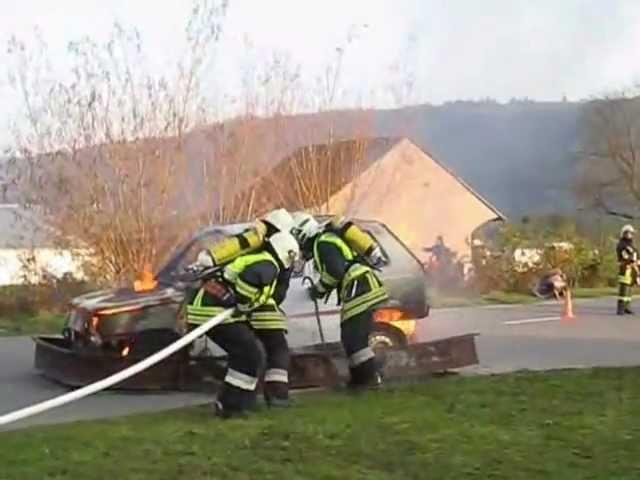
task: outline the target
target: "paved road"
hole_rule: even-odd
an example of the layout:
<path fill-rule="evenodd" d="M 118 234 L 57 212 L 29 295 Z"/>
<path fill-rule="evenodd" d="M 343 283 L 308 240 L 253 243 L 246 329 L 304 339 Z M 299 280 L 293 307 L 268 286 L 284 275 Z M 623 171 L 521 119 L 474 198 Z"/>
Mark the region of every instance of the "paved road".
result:
<path fill-rule="evenodd" d="M 147 411 L 162 410 L 203 403 L 208 400 L 207 396 L 198 394 L 166 393 L 139 394 L 103 392 L 76 402 L 15 423 L 4 427 L 0 427 L 0 431 L 7 429 L 21 428 L 32 425 L 63 422 L 100 417 L 116 416 Z M 0 415 L 65 393 L 70 390 L 50 382 L 33 372 L 33 343 L 30 338 L 0 338 Z"/>
<path fill-rule="evenodd" d="M 481 365 L 470 370 L 486 372 L 501 372 L 522 369 L 546 369 L 572 367 L 640 365 L 640 317 L 619 317 L 614 314 L 614 299 L 598 299 L 577 302 L 574 311 L 575 317 L 572 322 L 561 322 L 562 305 L 557 303 L 549 303 L 526 306 L 435 310 L 433 316 L 420 323 L 419 331 L 420 337 L 425 340 L 472 332 L 481 333 L 476 341 Z"/>
<path fill-rule="evenodd" d="M 610 298 L 578 302 L 575 309 L 576 319 L 572 324 L 560 322 L 561 305 L 556 304 L 510 307 L 495 307 L 434 310 L 430 318 L 419 324 L 419 336 L 425 340 L 472 332 L 480 333 L 477 342 L 481 366 L 469 370 L 479 372 L 499 372 L 525 368 L 534 369 L 592 366 L 615 366 L 640 365 L 640 317 L 617 317 L 611 314 L 613 302 Z M 100 394 L 8 426 L 6 429 L 20 428 L 32 425 L 122 415 L 145 411 L 161 410 L 202 403 L 210 400 L 207 395 L 178 393 L 150 394 L 126 394 L 109 392 Z M 33 344 L 29 338 L 0 338 L 0 414 L 50 398 L 66 391 L 33 373 Z M 310 322 L 308 336 L 314 336 L 315 322 Z"/>

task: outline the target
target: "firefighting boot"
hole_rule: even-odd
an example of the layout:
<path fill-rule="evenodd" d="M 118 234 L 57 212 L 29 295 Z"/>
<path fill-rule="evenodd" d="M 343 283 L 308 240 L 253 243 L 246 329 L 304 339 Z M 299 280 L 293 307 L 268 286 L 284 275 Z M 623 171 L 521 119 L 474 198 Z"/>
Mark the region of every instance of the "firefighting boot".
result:
<path fill-rule="evenodd" d="M 617 303 L 617 315 L 624 315 L 625 313 L 625 302 L 621 300 L 620 299 Z"/>
<path fill-rule="evenodd" d="M 287 408 L 291 406 L 291 399 L 289 398 L 288 383 L 280 382 L 266 382 L 264 390 L 264 396 L 265 402 L 269 408 Z"/>
<path fill-rule="evenodd" d="M 257 396 L 258 395 L 255 394 L 251 395 L 246 395 L 244 402 L 245 402 L 244 407 L 247 411 L 254 412 L 260 411 L 260 407 L 257 401 Z"/>
<path fill-rule="evenodd" d="M 634 315 L 634 311 L 630 308 L 630 302 L 626 302 L 624 308 L 624 314 L 630 315 Z"/>
<path fill-rule="evenodd" d="M 254 397 L 256 392 L 251 392 L 226 384 L 224 384 L 221 392 L 214 404 L 214 412 L 216 416 L 223 419 L 236 418 L 246 418 L 248 413 L 247 406 L 252 393 Z"/>
<path fill-rule="evenodd" d="M 374 389 L 379 389 L 383 384 L 382 378 L 377 368 L 377 364 L 374 357 L 372 359 L 357 366 L 350 368 L 350 380 L 347 385 L 348 389 L 354 393 L 358 393 L 364 391 Z"/>
<path fill-rule="evenodd" d="M 226 407 L 220 401 L 216 400 L 213 405 L 214 409 L 214 413 L 216 417 L 223 419 L 240 418 L 247 418 L 247 411 L 243 409 L 238 409 Z"/>

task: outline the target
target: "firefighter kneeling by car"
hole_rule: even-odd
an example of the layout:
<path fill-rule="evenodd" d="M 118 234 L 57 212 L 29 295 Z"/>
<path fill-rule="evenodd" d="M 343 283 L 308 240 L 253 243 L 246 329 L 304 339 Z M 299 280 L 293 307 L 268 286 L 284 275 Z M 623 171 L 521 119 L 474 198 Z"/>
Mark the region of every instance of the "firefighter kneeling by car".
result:
<path fill-rule="evenodd" d="M 633 243 L 633 237 L 635 233 L 634 227 L 630 225 L 626 225 L 621 229 L 620 238 L 616 250 L 619 266 L 618 279 L 619 287 L 617 307 L 617 315 L 634 314 L 630 307 L 631 301 L 631 293 L 632 285 L 638 282 L 638 253 Z"/>
<path fill-rule="evenodd" d="M 221 324 L 211 329 L 207 336 L 228 353 L 228 366 L 223 385 L 215 405 L 216 415 L 226 418 L 239 415 L 245 415 L 248 410 L 254 409 L 256 401 L 256 388 L 262 361 L 262 355 L 252 326 L 260 325 L 270 332 L 274 340 L 265 342 L 267 353 L 267 370 L 265 374 L 265 397 L 269 402 L 273 397 L 284 401 L 288 400 L 288 349 L 284 335 L 284 316 L 277 306 L 274 296 L 280 271 L 291 268 L 299 255 L 299 247 L 295 238 L 288 232 L 278 232 L 269 237 L 262 252 L 239 256 L 224 268 L 221 278 L 208 282 L 191 298 L 187 298 L 187 316 L 189 324 L 200 324 L 229 308 L 235 308 L 233 315 Z M 199 257 L 203 267 L 214 266 L 210 259 L 205 255 Z"/>
<path fill-rule="evenodd" d="M 320 274 L 320 279 L 310 289 L 310 294 L 315 301 L 320 298 L 326 297 L 335 289 L 338 295 L 338 301 L 341 305 L 341 340 L 349 361 L 350 380 L 348 386 L 356 389 L 364 387 L 378 387 L 381 382 L 374 352 L 369 345 L 369 337 L 372 330 L 374 310 L 389 299 L 388 295 L 381 281 L 371 267 L 365 264 L 350 245 L 339 235 L 340 231 L 329 225 L 322 227 L 313 216 L 305 212 L 297 212 L 293 214 L 295 226 L 292 232 L 299 242 L 302 256 L 305 260 L 312 258 L 316 269 Z M 370 237 L 356 227 L 357 231 L 365 235 L 370 245 L 362 250 L 372 252 L 380 249 Z"/>

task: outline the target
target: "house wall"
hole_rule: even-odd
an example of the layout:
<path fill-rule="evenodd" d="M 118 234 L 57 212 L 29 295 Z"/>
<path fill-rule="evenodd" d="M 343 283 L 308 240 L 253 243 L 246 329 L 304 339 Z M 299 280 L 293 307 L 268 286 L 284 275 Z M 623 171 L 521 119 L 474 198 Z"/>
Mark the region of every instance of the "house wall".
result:
<path fill-rule="evenodd" d="M 85 254 L 81 251 L 75 251 L 50 248 L 24 249 L 16 249 L 2 248 L 0 252 L 0 286 L 15 285 L 38 282 L 44 278 L 43 274 L 47 272 L 57 277 L 61 277 L 66 273 L 72 274 L 76 279 L 81 280 L 85 278 L 82 267 L 84 262 Z M 29 262 L 30 258 L 34 262 Z"/>
<path fill-rule="evenodd" d="M 476 228 L 496 218 L 497 214 L 463 185 L 451 174 L 410 141 L 404 139 L 370 167 L 352 184 L 345 187 L 332 197 L 328 204 L 329 211 L 380 221 L 388 225 L 409 247 L 420 258 L 426 261 L 430 255 L 422 250 L 434 244 L 438 236 L 442 236 L 445 244 L 460 256 L 470 256 L 470 237 Z"/>

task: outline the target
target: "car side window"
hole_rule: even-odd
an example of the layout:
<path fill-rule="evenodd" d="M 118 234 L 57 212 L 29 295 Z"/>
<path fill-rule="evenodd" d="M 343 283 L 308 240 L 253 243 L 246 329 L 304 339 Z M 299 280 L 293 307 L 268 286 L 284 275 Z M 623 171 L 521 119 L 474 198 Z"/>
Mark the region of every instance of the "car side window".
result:
<path fill-rule="evenodd" d="M 196 261 L 197 256 L 200 252 L 227 237 L 228 235 L 221 231 L 217 231 L 209 234 L 195 242 L 184 252 L 184 254 L 177 267 L 177 271 L 182 271 L 187 266 Z"/>

